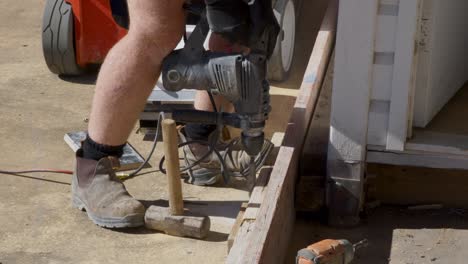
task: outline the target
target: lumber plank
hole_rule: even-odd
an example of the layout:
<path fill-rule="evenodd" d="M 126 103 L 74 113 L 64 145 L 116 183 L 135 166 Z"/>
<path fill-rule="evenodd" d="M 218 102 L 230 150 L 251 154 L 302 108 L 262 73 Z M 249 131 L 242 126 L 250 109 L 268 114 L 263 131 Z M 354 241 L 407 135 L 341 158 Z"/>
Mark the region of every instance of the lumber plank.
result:
<path fill-rule="evenodd" d="M 245 211 L 248 205 L 248 203 L 242 203 L 241 206 L 240 210 L 237 216 L 232 229 L 228 237 L 227 243 L 228 251 L 227 250 L 228 254 L 231 249 L 235 239 L 238 234 L 244 218 Z"/>
<path fill-rule="evenodd" d="M 315 212 L 319 210 L 323 207 L 325 200 L 325 182 L 326 174 L 327 154 L 329 138 L 330 124 L 331 98 L 331 93 L 333 82 L 333 54 L 325 78 L 311 123 L 308 129 L 303 151 L 300 161 L 300 178 L 296 187 L 296 210 L 302 212 Z"/>
<path fill-rule="evenodd" d="M 302 84 L 287 127 L 283 144 L 280 149 L 264 196 L 265 198 L 260 207 L 256 220 L 252 223 L 244 221 L 243 225 L 249 225 L 247 233 L 247 228 L 241 228 L 240 236 L 237 237 L 230 253 L 227 258 L 226 263 L 283 263 L 289 239 L 292 234 L 295 219 L 294 200 L 294 187 L 298 170 L 298 162 L 307 130 L 319 95 L 318 91 L 322 84 L 332 51 L 335 37 L 337 1 L 331 0 L 311 55 L 304 79 Z"/>
<path fill-rule="evenodd" d="M 414 135 L 412 139 L 407 142 L 406 146 L 406 150 L 413 150 L 417 151 L 437 153 L 453 155 L 461 155 L 468 156 L 468 136 L 462 135 L 443 133 L 432 132 L 419 129 L 414 131 Z"/>
<path fill-rule="evenodd" d="M 333 76 L 333 54 L 332 56 L 327 71 L 323 86 L 320 90 L 320 94 L 307 134 L 301 159 L 301 174 L 307 175 L 308 174 L 325 175 L 326 169 L 326 159 L 328 147 L 330 130 L 331 94 L 332 96 Z"/>
<path fill-rule="evenodd" d="M 283 141 L 284 133 L 280 133 L 276 132 L 273 135 L 271 140 L 275 147 L 272 152 L 267 159 L 264 167 L 260 171 L 257 178 L 254 189 L 252 191 L 250 198 L 248 202 L 242 204 L 241 210 L 238 215 L 228 238 L 228 253 L 229 253 L 235 240 L 238 233 L 241 233 L 250 228 L 250 223 L 254 221 L 258 214 L 259 208 L 264 199 L 265 190 L 269 180 L 274 163 L 278 154 L 279 149 Z M 246 221 L 249 222 L 244 225 L 242 224 Z"/>
<path fill-rule="evenodd" d="M 272 168 L 265 167 L 261 170 L 256 182 L 256 184 L 253 190 L 243 217 L 243 221 L 246 220 L 255 220 L 259 212 L 260 206 L 264 198 L 266 187 L 268 183 L 272 170 Z"/>
<path fill-rule="evenodd" d="M 367 163 L 375 163 L 395 165 L 424 167 L 431 168 L 455 169 L 468 170 L 468 156 L 464 155 L 452 155 L 445 153 L 433 153 L 422 151 L 405 150 L 404 152 L 391 152 L 381 149 L 377 146 L 369 146 L 369 150 L 367 153 Z"/>

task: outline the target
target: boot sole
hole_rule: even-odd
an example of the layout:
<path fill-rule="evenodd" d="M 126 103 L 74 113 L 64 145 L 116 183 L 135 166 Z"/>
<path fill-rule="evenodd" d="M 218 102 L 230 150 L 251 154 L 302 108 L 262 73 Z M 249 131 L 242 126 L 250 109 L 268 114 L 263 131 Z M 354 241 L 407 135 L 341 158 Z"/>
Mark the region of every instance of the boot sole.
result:
<path fill-rule="evenodd" d="M 101 218 L 94 215 L 89 211 L 84 203 L 77 197 L 73 197 L 72 202 L 72 206 L 78 209 L 87 213 L 89 219 L 94 223 L 99 226 L 107 228 L 120 228 L 139 227 L 144 225 L 144 214 L 133 214 L 127 215 L 123 217 L 107 218 Z"/>

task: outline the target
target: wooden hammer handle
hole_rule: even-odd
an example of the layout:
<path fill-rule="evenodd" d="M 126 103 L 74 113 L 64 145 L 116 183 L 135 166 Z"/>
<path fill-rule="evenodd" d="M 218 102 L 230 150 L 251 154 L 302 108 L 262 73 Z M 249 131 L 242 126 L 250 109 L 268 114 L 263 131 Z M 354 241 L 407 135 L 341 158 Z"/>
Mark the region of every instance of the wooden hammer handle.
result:
<path fill-rule="evenodd" d="M 165 119 L 162 123 L 162 127 L 164 147 L 166 168 L 168 179 L 169 204 L 172 215 L 183 215 L 184 211 L 180 171 L 179 155 L 178 150 L 178 135 L 175 121 L 171 119 Z"/>

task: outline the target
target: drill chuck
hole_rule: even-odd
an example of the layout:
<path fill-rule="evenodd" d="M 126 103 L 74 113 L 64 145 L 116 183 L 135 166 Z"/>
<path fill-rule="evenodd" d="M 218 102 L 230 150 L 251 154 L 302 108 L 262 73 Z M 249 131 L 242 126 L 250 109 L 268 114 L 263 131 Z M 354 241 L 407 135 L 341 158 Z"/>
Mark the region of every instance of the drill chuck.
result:
<path fill-rule="evenodd" d="M 248 132 L 243 132 L 241 136 L 242 146 L 243 144 L 244 149 L 249 156 L 253 157 L 260 153 L 264 143 L 264 133 L 262 132 L 257 132 L 253 134 L 248 134 Z"/>

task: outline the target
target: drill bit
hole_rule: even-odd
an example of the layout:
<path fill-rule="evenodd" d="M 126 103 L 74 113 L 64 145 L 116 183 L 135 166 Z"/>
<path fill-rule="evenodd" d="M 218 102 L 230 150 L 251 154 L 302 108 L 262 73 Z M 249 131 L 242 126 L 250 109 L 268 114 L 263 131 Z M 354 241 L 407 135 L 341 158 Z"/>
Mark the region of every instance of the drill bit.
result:
<path fill-rule="evenodd" d="M 365 240 L 362 240 L 353 245 L 353 247 L 354 251 L 358 250 L 364 247 L 367 247 L 369 243 L 367 239 L 363 239 Z"/>
<path fill-rule="evenodd" d="M 251 156 L 250 158 L 250 162 L 248 171 L 247 180 L 247 185 L 249 192 L 249 194 L 250 196 L 254 188 L 256 180 L 256 171 L 255 160 L 255 156 Z"/>

